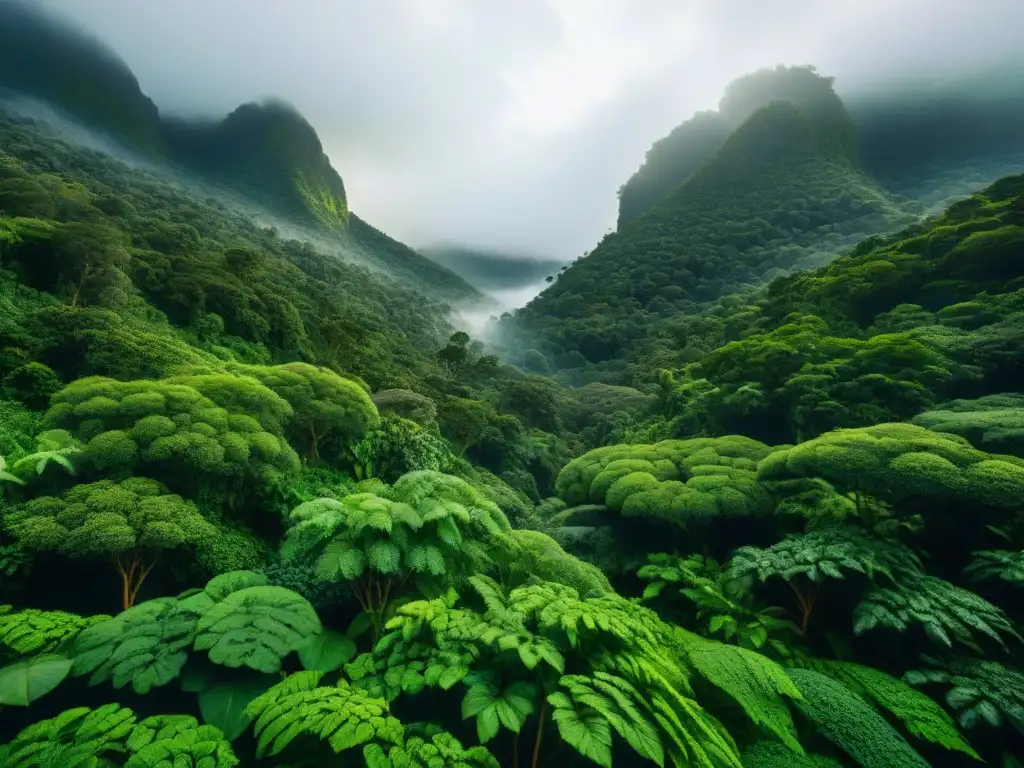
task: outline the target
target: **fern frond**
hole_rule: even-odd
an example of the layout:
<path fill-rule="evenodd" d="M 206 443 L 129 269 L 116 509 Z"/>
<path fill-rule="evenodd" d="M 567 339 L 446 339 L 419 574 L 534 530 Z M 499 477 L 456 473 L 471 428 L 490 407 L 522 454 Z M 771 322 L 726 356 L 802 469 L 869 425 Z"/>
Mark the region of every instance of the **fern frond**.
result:
<path fill-rule="evenodd" d="M 918 574 L 903 578 L 895 588 L 875 588 L 868 593 L 854 611 L 854 630 L 857 636 L 878 626 L 904 632 L 916 624 L 920 625 L 931 640 L 951 648 L 954 640 L 976 649 L 973 629 L 1002 645 L 1006 644 L 1003 635 L 1022 640 L 1004 612 L 978 595 L 939 578 Z"/>
<path fill-rule="evenodd" d="M 579 705 L 564 693 L 557 692 L 549 695 L 547 699 L 553 709 L 552 716 L 562 739 L 584 757 L 606 768 L 612 768 L 612 737 L 611 726 L 605 717 L 598 711 L 588 707 Z"/>
<path fill-rule="evenodd" d="M 643 695 L 627 681 L 617 676 L 599 672 L 592 678 L 577 675 L 563 676 L 558 684 L 567 690 L 568 696 L 577 706 L 597 713 L 642 757 L 660 766 L 664 765 L 665 751 L 657 729 L 643 703 Z"/>
<path fill-rule="evenodd" d="M 402 723 L 390 715 L 385 701 L 372 697 L 343 681 L 332 687 L 319 687 L 322 673 L 305 671 L 291 675 L 251 702 L 245 711 L 254 721 L 258 757 L 277 755 L 297 738 L 304 735 L 326 741 L 334 752 L 338 753 L 374 741 L 400 745 L 403 735 Z"/>
<path fill-rule="evenodd" d="M 386 754 L 383 748 L 377 743 L 365 745 L 363 753 L 368 768 L 432 768 L 437 765 L 446 768 L 500 768 L 500 764 L 486 748 L 478 746 L 467 749 L 449 733 L 441 732 L 430 736 L 429 740 L 419 736 L 407 737 L 404 744 L 391 747 Z"/>
<path fill-rule="evenodd" d="M 126 743 L 126 747 L 132 754 L 124 764 L 125 768 L 232 768 L 240 764 L 230 744 L 219 729 L 209 725 L 200 725 L 194 717 L 183 715 L 149 717 L 138 723 Z"/>
<path fill-rule="evenodd" d="M 125 742 L 131 734 L 135 725 L 136 717 L 132 711 L 117 704 L 107 704 L 94 710 L 84 707 L 64 711 L 55 717 L 35 723 L 22 730 L 11 742 L 0 748 L 0 764 L 5 768 L 69 768 L 94 766 L 108 764 L 104 759 L 126 752 Z"/>
<path fill-rule="evenodd" d="M 840 683 L 820 673 L 805 669 L 788 669 L 787 673 L 803 696 L 796 700 L 796 706 L 816 727 L 820 733 L 846 752 L 863 768 L 928 768 L 928 763 L 863 699 Z"/>
<path fill-rule="evenodd" d="M 950 687 L 946 695 L 946 702 L 959 716 L 960 726 L 969 730 L 983 723 L 995 728 L 1007 723 L 1024 735 L 1024 674 L 999 662 L 972 658 L 955 658 L 942 661 L 923 657 L 936 668 L 917 670 L 906 673 L 904 680 L 913 685 L 937 684 Z"/>
<path fill-rule="evenodd" d="M 90 686 L 109 680 L 117 689 L 129 684 L 138 693 L 146 693 L 153 688 L 166 684 L 178 676 L 187 659 L 203 603 L 194 599 L 183 601 L 173 598 L 158 598 L 134 606 L 111 619 L 92 625 L 79 634 L 71 650 L 74 663 L 73 675 L 91 674 Z"/>
<path fill-rule="evenodd" d="M 974 561 L 964 569 L 964 574 L 970 579 L 977 582 L 1000 580 L 1004 581 L 1014 586 L 1024 587 L 1024 551 L 988 550 L 973 553 Z"/>
<path fill-rule="evenodd" d="M 829 661 L 820 663 L 814 668 L 833 678 L 888 712 L 904 724 L 908 732 L 917 737 L 952 750 L 958 751 L 980 760 L 979 756 L 958 731 L 952 718 L 932 699 L 909 686 L 904 682 L 877 669 L 849 662 Z"/>
<path fill-rule="evenodd" d="M 0 615 L 0 643 L 15 653 L 21 655 L 59 651 L 65 645 L 73 641 L 83 629 L 111 618 L 104 615 L 84 617 L 62 611 L 46 611 L 35 609 L 25 609 Z"/>
<path fill-rule="evenodd" d="M 799 743 L 789 710 L 783 698 L 798 699 L 802 696 L 784 669 L 763 655 L 742 648 L 704 639 L 680 629 L 678 633 L 682 646 L 695 669 L 712 684 L 721 689 L 741 705 L 752 721 L 777 737 L 793 752 L 803 754 L 803 749 Z"/>

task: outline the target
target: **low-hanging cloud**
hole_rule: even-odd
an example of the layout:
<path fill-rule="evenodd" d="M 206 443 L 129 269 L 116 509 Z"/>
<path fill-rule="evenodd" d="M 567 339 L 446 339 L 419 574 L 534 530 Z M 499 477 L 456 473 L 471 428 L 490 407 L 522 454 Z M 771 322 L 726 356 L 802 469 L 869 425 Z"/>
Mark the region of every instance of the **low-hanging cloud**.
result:
<path fill-rule="evenodd" d="M 294 104 L 317 129 L 326 150 L 345 181 L 353 209 L 385 231 L 413 245 L 455 241 L 567 260 L 590 248 L 616 221 L 616 190 L 639 165 L 649 145 L 695 111 L 714 107 L 727 82 L 763 65 L 812 63 L 835 79 L 841 93 L 891 85 L 907 77 L 936 78 L 1018 57 L 1024 5 L 1020 0 L 829 0 L 519 0 L 498 3 L 469 0 L 177 0 L 171 3 L 130 0 L 40 0 L 45 5 L 90 30 L 120 53 L 164 113 L 193 116 L 221 115 L 243 102 L 276 95 Z"/>

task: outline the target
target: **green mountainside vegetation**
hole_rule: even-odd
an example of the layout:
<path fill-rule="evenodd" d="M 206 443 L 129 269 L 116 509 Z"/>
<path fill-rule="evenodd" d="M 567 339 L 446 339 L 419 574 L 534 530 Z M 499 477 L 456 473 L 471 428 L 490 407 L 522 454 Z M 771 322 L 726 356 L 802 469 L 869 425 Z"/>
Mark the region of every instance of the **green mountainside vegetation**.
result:
<path fill-rule="evenodd" d="M 934 82 L 908 81 L 883 89 L 862 89 L 842 97 L 857 128 L 857 152 L 865 170 L 891 190 L 917 197 L 930 195 L 944 181 L 954 184 L 959 195 L 973 168 L 984 167 L 986 159 L 1004 167 L 1022 164 L 1024 150 L 1024 71 L 1019 64 L 1007 64 L 998 69 L 975 72 Z M 684 182 L 721 149 L 728 137 L 752 112 L 777 100 L 800 105 L 825 95 L 833 80 L 818 76 L 812 67 L 778 67 L 743 76 L 729 85 L 717 111 L 699 112 L 653 143 L 642 165 L 620 189 L 618 229 L 633 221 Z M 937 171 L 945 167 L 953 172 L 947 181 Z M 919 185 L 923 174 L 927 186 Z"/>
<path fill-rule="evenodd" d="M 508 363 L 449 323 L 450 306 L 364 264 L 338 259 L 319 239 L 295 239 L 224 204 L 61 138 L 51 125 L 4 110 L 0 119 L 0 768 L 308 766 L 797 768 L 1018 767 L 1024 746 L 1024 175 L 1007 177 L 927 218 L 863 174 L 849 118 L 825 79 L 761 106 L 756 79 L 729 92 L 740 125 L 690 180 L 563 273 L 539 301 L 501 325 L 521 342 Z M 415 270 L 421 257 L 349 214 L 336 240 Z M 260 169 L 243 153 L 218 171 L 245 186 Z"/>
<path fill-rule="evenodd" d="M 0 2 L 0 92 L 39 98 L 83 125 L 108 135 L 129 151 L 152 163 L 185 169 L 204 181 L 256 204 L 273 215 L 310 230 L 379 269 L 416 284 L 420 290 L 446 301 L 477 300 L 480 295 L 460 277 L 362 222 L 353 223 L 341 177 L 332 166 L 313 127 L 292 107 L 278 102 L 244 104 L 219 121 L 185 120 L 160 115 L 156 106 L 142 92 L 134 75 L 118 56 L 83 31 L 44 14 L 39 8 L 18 0 Z"/>
<path fill-rule="evenodd" d="M 635 359 L 651 359 L 647 346 L 652 337 L 671 336 L 680 316 L 699 314 L 716 301 L 743 288 L 754 288 L 791 269 L 823 264 L 866 234 L 896 228 L 914 221 L 917 208 L 898 202 L 859 170 L 854 126 L 827 79 L 800 69 L 815 85 L 800 102 L 776 101 L 760 109 L 747 101 L 743 88 L 730 93 L 730 113 L 754 111 L 707 164 L 642 216 L 604 238 L 590 254 L 574 262 L 550 288 L 501 325 L 508 346 L 534 346 L 558 369 L 574 372 L 578 379 L 620 371 Z"/>

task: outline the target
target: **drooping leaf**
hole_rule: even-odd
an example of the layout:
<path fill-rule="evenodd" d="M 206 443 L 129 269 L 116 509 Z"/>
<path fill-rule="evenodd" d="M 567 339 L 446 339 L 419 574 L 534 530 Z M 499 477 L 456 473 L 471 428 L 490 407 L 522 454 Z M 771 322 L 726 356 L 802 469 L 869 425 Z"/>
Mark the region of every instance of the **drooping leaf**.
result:
<path fill-rule="evenodd" d="M 344 635 L 326 629 L 322 633 L 309 637 L 298 648 L 299 659 L 305 669 L 327 673 L 339 669 L 354 657 L 357 649 L 355 643 Z"/>
<path fill-rule="evenodd" d="M 244 712 L 249 703 L 258 696 L 266 692 L 277 680 L 271 675 L 251 675 L 235 681 L 218 683 L 204 688 L 198 693 L 198 702 L 204 723 L 218 728 L 228 741 L 233 741 L 245 731 L 252 719 Z"/>
<path fill-rule="evenodd" d="M 552 717 L 563 740 L 575 749 L 584 757 L 606 768 L 611 768 L 612 762 L 611 746 L 612 742 L 611 728 L 607 720 L 594 710 L 584 707 L 578 709 L 572 700 L 564 694 L 556 692 L 548 696 L 548 702 L 553 708 Z"/>
<path fill-rule="evenodd" d="M 690 633 L 680 630 L 679 635 L 694 667 L 710 682 L 720 688 L 740 704 L 751 719 L 777 737 L 794 752 L 802 754 L 803 750 L 799 743 L 789 710 L 783 696 L 798 700 L 802 696 L 783 668 L 763 655 L 739 647 L 706 640 Z"/>
<path fill-rule="evenodd" d="M 17 706 L 28 706 L 57 687 L 70 673 L 73 662 L 65 657 L 52 654 L 47 654 L 19 661 L 0 669 L 0 705 Z"/>
<path fill-rule="evenodd" d="M 878 712 L 859 696 L 840 683 L 820 673 L 804 669 L 788 669 L 787 673 L 803 695 L 795 704 L 803 714 L 814 723 L 820 733 L 846 752 L 863 768 L 928 768 L 928 764 Z"/>

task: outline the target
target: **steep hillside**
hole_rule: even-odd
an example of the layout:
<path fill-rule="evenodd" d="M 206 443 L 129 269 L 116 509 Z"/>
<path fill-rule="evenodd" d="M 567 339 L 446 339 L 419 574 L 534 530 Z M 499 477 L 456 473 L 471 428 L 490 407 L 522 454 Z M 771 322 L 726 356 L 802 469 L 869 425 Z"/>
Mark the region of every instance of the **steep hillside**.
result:
<path fill-rule="evenodd" d="M 347 230 L 338 236 L 338 240 L 343 246 L 362 255 L 365 261 L 378 267 L 388 275 L 400 278 L 408 282 L 418 290 L 448 302 L 478 302 L 482 300 L 481 294 L 468 282 L 453 271 L 426 258 L 413 249 L 383 233 L 354 214 L 349 214 Z"/>
<path fill-rule="evenodd" d="M 618 230 L 639 217 L 675 188 L 685 181 L 717 152 L 728 138 L 734 127 L 717 111 L 700 112 L 675 128 L 666 136 L 656 141 L 647 153 L 644 162 L 634 175 L 618 190 L 619 199 Z"/>
<path fill-rule="evenodd" d="M 310 236 L 329 243 L 328 251 L 360 261 L 410 283 L 434 298 L 452 302 L 480 300 L 479 292 L 459 277 L 361 221 L 349 232 L 350 216 L 343 180 L 332 166 L 313 127 L 293 107 L 274 101 L 242 105 L 220 120 L 183 120 L 164 117 L 141 91 L 135 76 L 116 54 L 84 32 L 21 0 L 0 1 L 0 91 L 44 100 L 84 126 L 113 137 L 126 148 L 149 159 L 157 165 L 183 169 L 211 187 L 229 192 L 232 198 L 251 202 L 280 219 L 307 229 Z"/>
<path fill-rule="evenodd" d="M 969 73 L 939 82 L 917 80 L 886 88 L 866 88 L 842 97 L 858 131 L 857 148 L 864 169 L 890 190 L 928 203 L 936 187 L 953 187 L 952 194 L 967 194 L 1005 174 L 1018 171 L 1024 151 L 1024 64 L 1009 62 L 996 70 Z M 699 112 L 653 144 L 640 168 L 619 190 L 619 228 L 636 218 L 686 180 L 721 148 L 728 136 L 753 110 L 776 100 L 806 103 L 821 95 L 823 87 L 830 87 L 833 79 L 817 77 L 812 67 L 778 67 L 747 75 L 731 83 L 717 111 Z"/>
<path fill-rule="evenodd" d="M 680 313 L 694 314 L 700 307 L 744 286 L 757 286 L 787 269 L 821 263 L 864 234 L 894 228 L 913 219 L 860 171 L 856 163 L 853 126 L 838 100 L 829 90 L 826 98 L 801 106 L 778 101 L 755 112 L 730 138 L 710 162 L 640 218 L 605 238 L 588 256 L 578 260 L 547 290 L 504 325 L 510 337 L 533 342 L 561 368 L 581 368 L 629 357 L 660 322 Z"/>
<path fill-rule="evenodd" d="M 84 123 L 105 132 L 129 148 L 149 155 L 162 156 L 166 150 L 162 136 L 157 108 L 142 92 L 135 77 L 127 65 L 110 49 L 84 32 L 42 14 L 38 8 L 20 0 L 0 1 L 0 88 L 31 95 L 53 104 Z"/>
<path fill-rule="evenodd" d="M 420 253 L 436 263 L 456 273 L 480 290 L 496 290 L 517 288 L 536 284 L 549 277 L 553 277 L 566 267 L 566 263 L 548 259 L 543 259 L 503 252 L 486 251 L 453 245 L 447 246 L 443 245 L 418 249 Z"/>
<path fill-rule="evenodd" d="M 954 398 L 978 399 L 1019 390 L 1024 377 L 1024 175 L 1002 179 L 979 194 L 953 205 L 942 215 L 887 237 L 870 238 L 824 268 L 777 279 L 752 303 L 736 302 L 730 314 L 705 317 L 693 362 L 660 375 L 671 420 L 661 436 L 686 435 L 696 431 L 727 435 L 738 430 L 768 442 L 800 441 L 838 427 L 860 427 L 883 421 L 905 420 Z M 954 406 L 966 414 L 946 421 L 961 421 L 973 436 L 995 443 L 1018 423 L 1001 412 L 986 433 L 983 403 Z"/>
<path fill-rule="evenodd" d="M 757 110 L 775 101 L 784 101 L 812 110 L 833 111 L 841 122 L 845 120 L 840 101 L 832 89 L 832 79 L 818 75 L 813 67 L 780 67 L 765 69 L 737 79 L 728 85 L 717 110 L 698 113 L 677 127 L 668 135 L 653 144 L 640 168 L 619 190 L 619 228 L 638 217 L 687 179 L 705 163 L 724 145 L 730 134 Z"/>
<path fill-rule="evenodd" d="M 311 224 L 319 224 L 330 230 L 342 230 L 347 224 L 348 210 L 343 182 L 325 154 L 315 130 L 298 112 L 284 103 L 244 104 L 220 121 L 204 123 L 192 121 L 167 120 L 163 128 L 169 145 L 178 161 L 206 176 L 243 192 L 257 202 L 278 213 Z"/>

